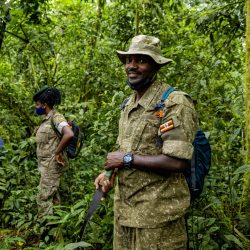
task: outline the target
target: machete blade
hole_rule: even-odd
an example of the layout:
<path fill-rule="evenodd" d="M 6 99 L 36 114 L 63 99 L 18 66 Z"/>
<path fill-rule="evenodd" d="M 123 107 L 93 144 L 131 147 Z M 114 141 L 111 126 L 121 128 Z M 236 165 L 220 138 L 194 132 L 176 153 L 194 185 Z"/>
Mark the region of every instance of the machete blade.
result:
<path fill-rule="evenodd" d="M 93 214 L 97 208 L 104 194 L 102 190 L 102 187 L 98 187 L 100 188 L 96 189 L 95 193 L 92 200 L 90 204 L 90 206 L 85 217 L 83 224 L 81 228 L 79 236 L 80 236 L 80 241 L 82 240 L 84 233 L 86 229 L 88 223 Z"/>
<path fill-rule="evenodd" d="M 97 208 L 101 200 L 101 199 L 104 195 L 103 191 L 101 186 L 97 189 L 96 190 L 94 196 L 92 199 L 91 203 L 84 220 L 79 235 L 80 242 L 82 240 L 84 233 L 86 229 L 86 227 L 90 219 Z M 110 171 L 105 171 L 105 174 L 106 178 L 111 179 L 113 172 L 113 170 L 108 170 Z"/>

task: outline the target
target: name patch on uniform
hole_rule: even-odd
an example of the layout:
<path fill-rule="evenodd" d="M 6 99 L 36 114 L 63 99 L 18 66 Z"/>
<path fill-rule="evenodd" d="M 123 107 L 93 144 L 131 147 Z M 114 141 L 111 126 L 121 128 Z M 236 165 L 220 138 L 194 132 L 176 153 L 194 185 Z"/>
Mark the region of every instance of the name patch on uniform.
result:
<path fill-rule="evenodd" d="M 163 133 L 170 130 L 174 128 L 173 119 L 168 120 L 170 121 L 165 122 L 165 123 L 160 125 L 160 132 Z"/>

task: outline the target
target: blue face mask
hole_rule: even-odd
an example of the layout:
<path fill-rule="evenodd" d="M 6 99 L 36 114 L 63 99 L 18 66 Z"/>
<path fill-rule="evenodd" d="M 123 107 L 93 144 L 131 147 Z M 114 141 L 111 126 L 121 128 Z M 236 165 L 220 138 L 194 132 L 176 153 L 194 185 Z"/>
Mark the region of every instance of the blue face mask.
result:
<path fill-rule="evenodd" d="M 45 114 L 45 108 L 39 107 L 40 108 L 36 108 L 36 113 L 37 115 L 41 115 Z"/>

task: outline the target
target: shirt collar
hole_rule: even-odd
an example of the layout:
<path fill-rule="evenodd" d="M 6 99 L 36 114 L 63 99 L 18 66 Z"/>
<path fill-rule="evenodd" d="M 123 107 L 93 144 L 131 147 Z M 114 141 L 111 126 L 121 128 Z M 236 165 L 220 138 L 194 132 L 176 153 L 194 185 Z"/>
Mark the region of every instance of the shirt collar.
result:
<path fill-rule="evenodd" d="M 143 108 L 147 108 L 151 103 L 151 105 L 150 109 L 154 109 L 156 104 L 155 101 L 155 99 L 156 97 L 159 102 L 161 93 L 163 93 L 167 87 L 168 86 L 163 84 L 157 80 L 155 80 L 149 87 L 137 103 L 136 102 L 136 91 L 133 92 L 128 101 L 126 105 L 130 106 L 131 110 L 132 108 L 136 108 L 139 105 L 143 107 Z M 156 96 L 157 94 L 157 98 Z"/>
<path fill-rule="evenodd" d="M 55 109 L 52 109 L 44 118 L 43 120 L 47 120 L 51 117 L 52 117 L 55 112 L 56 112 Z"/>
<path fill-rule="evenodd" d="M 140 99 L 138 103 L 143 107 L 145 108 L 151 103 L 157 93 L 158 93 L 160 86 L 159 80 L 158 82 L 157 80 L 153 82 L 146 91 Z"/>

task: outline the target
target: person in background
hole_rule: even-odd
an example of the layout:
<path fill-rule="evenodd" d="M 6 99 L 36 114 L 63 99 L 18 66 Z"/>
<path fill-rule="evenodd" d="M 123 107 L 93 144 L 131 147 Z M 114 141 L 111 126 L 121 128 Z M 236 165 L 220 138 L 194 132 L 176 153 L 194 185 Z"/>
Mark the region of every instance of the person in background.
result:
<path fill-rule="evenodd" d="M 45 86 L 34 95 L 33 99 L 36 106 L 36 114 L 43 116 L 42 122 L 36 132 L 37 153 L 38 165 L 38 169 L 41 175 L 38 189 L 39 189 L 37 197 L 38 213 L 38 218 L 42 218 L 46 215 L 53 214 L 53 204 L 60 204 L 60 197 L 58 191 L 61 176 L 68 166 L 67 154 L 64 150 L 73 136 L 73 133 L 66 120 L 62 114 L 58 113 L 55 109 L 55 105 L 59 105 L 61 102 L 61 96 L 60 92 L 57 88 Z M 59 132 L 61 135 L 61 139 L 58 135 Z"/>
<path fill-rule="evenodd" d="M 4 142 L 2 138 L 0 138 L 0 150 L 4 148 Z"/>
<path fill-rule="evenodd" d="M 187 248 L 187 234 L 184 216 L 190 205 L 190 195 L 188 186 L 182 171 L 189 166 L 193 151 L 193 142 L 198 125 L 196 112 L 191 98 L 185 93 L 181 91 L 173 91 L 165 102 L 161 120 L 156 105 L 160 100 L 163 93 L 169 86 L 157 80 L 157 72 L 163 66 L 173 61 L 161 55 L 160 40 L 156 37 L 144 35 L 139 35 L 134 37 L 128 51 L 117 51 L 119 59 L 123 63 L 127 77 L 127 83 L 133 91 L 127 102 L 123 103 L 119 122 L 118 151 L 108 153 L 105 163 L 105 170 L 111 170 L 117 173 L 114 202 L 114 233 L 113 250 L 170 250 Z M 103 172 L 96 178 L 95 183 L 97 189 L 101 184 L 103 192 L 108 192 L 112 185 Z"/>

